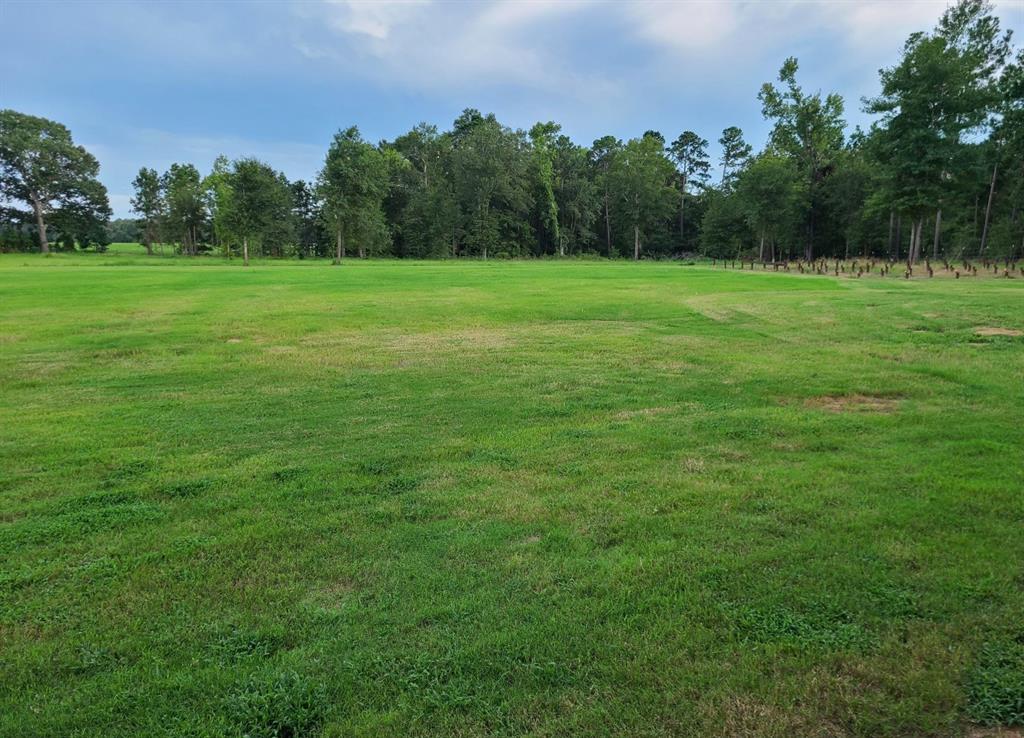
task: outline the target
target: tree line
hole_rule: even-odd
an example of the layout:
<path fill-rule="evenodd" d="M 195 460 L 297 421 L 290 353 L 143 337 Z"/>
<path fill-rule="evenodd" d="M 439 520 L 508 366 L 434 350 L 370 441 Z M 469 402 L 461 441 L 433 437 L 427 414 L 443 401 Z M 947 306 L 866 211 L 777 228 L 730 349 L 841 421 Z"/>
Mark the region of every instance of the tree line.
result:
<path fill-rule="evenodd" d="M 513 129 L 474 109 L 466 109 L 446 131 L 425 123 L 394 139 L 371 143 L 353 126 L 335 134 L 315 182 L 291 181 L 258 158 L 218 159 L 206 175 L 187 162 L 161 173 L 144 166 L 132 182 L 135 219 L 109 224 L 110 210 L 95 161 L 60 124 L 8 110 L 0 112 L 0 249 L 102 248 L 112 235 L 133 236 L 151 252 L 161 244 L 188 256 L 210 251 L 249 259 L 250 255 L 345 258 L 375 256 L 429 258 L 597 255 L 640 259 L 696 254 L 767 261 L 863 256 L 915 262 L 919 257 L 1020 257 L 1024 249 L 1024 50 L 1015 50 L 987 0 L 962 0 L 944 12 L 933 30 L 911 34 L 896 65 L 879 71 L 879 94 L 862 101 L 863 110 L 878 117 L 868 130 L 847 131 L 844 100 L 837 93 L 807 92 L 798 83 L 798 60 L 789 58 L 757 94 L 763 116 L 773 125 L 765 146 L 756 153 L 735 125 L 720 132 L 721 158 L 711 161 L 706 138 L 688 129 L 671 138 L 652 130 L 626 141 L 605 135 L 586 147 L 573 142 L 555 122 L 538 123 L 528 130 Z"/>

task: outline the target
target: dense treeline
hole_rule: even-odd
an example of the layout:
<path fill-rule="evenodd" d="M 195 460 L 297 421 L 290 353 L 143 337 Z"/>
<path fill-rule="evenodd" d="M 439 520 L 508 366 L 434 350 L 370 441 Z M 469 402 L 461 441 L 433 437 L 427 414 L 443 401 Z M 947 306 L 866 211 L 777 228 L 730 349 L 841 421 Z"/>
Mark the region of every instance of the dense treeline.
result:
<path fill-rule="evenodd" d="M 881 92 L 862 106 L 879 117 L 869 130 L 848 134 L 840 95 L 805 92 L 799 84 L 797 59 L 786 59 L 775 82 L 764 84 L 757 98 L 772 129 L 765 147 L 755 154 L 737 126 L 720 133 L 721 160 L 711 162 L 706 138 L 687 130 L 668 140 L 656 130 L 625 142 L 607 135 L 584 147 L 570 140 L 555 122 L 537 123 L 528 132 L 503 126 L 495 117 L 469 108 L 445 131 L 424 123 L 391 141 L 366 142 L 354 126 L 335 134 L 316 182 L 290 181 L 260 160 L 219 158 L 205 177 L 192 163 L 173 164 L 165 173 L 142 167 L 133 183 L 136 223 L 116 222 L 103 232 L 110 211 L 92 159 L 59 124 L 5 110 L 0 121 L 3 193 L 8 203 L 26 203 L 32 210 L 4 209 L 3 248 L 47 248 L 47 227 L 65 248 L 96 246 L 131 233 L 150 250 L 164 244 L 190 256 L 207 250 L 224 254 L 344 258 L 348 256 L 447 257 L 533 257 L 593 254 L 611 257 L 663 258 L 686 254 L 767 260 L 868 255 L 912 262 L 923 255 L 1003 257 L 1024 255 L 1024 50 L 1015 53 L 986 0 L 962 0 L 944 13 L 934 30 L 909 37 L 898 65 L 880 71 Z M 40 184 L 41 173 L 27 171 L 25 150 L 38 132 L 47 147 L 62 141 L 58 165 L 70 169 L 63 183 Z"/>

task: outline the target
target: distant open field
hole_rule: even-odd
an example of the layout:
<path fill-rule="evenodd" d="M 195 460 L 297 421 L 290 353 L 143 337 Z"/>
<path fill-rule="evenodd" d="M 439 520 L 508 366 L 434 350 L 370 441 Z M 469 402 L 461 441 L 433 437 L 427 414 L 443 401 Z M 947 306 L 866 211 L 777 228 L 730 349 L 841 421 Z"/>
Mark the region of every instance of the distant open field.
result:
<path fill-rule="evenodd" d="M 978 735 L 978 725 L 1024 725 L 1024 279 L 852 279 L 659 263 L 559 262 L 257 262 L 248 269 L 216 259 L 146 258 L 122 245 L 105 255 L 0 255 L 0 736 L 949 736 Z"/>

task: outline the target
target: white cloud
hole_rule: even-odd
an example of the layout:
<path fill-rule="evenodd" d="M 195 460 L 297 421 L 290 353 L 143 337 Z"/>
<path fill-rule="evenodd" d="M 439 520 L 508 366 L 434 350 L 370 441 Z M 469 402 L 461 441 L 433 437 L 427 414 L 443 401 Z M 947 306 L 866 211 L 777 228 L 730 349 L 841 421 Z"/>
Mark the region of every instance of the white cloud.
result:
<path fill-rule="evenodd" d="M 770 2 L 691 0 L 684 2 L 664 2 L 645 0 L 620 6 L 624 17 L 637 36 L 668 51 L 682 55 L 710 55 L 725 63 L 737 55 L 747 57 L 779 44 L 800 45 L 822 41 L 842 43 L 849 51 L 868 52 L 901 43 L 910 31 L 931 29 L 947 4 L 944 0 L 834 0 L 828 2 L 808 2 L 804 0 L 777 0 Z"/>
<path fill-rule="evenodd" d="M 590 0 L 504 0 L 488 3 L 432 3 L 428 0 L 365 2 L 358 0 L 339 0 L 323 6 L 297 5 L 297 14 L 306 20 L 321 23 L 333 32 L 328 36 L 301 33 L 294 42 L 295 49 L 307 59 L 331 59 L 346 72 L 420 91 L 463 93 L 468 90 L 512 84 L 534 90 L 560 92 L 570 98 L 590 93 L 610 94 L 612 86 L 588 69 L 572 64 L 558 44 L 550 42 L 555 30 L 591 4 Z"/>
<path fill-rule="evenodd" d="M 744 7 L 736 3 L 704 1 L 686 2 L 658 2 L 650 0 L 621 6 L 621 12 L 627 25 L 638 38 L 663 48 L 682 53 L 706 52 L 718 48 L 736 34 L 741 25 Z"/>
<path fill-rule="evenodd" d="M 328 16 L 331 27 L 343 33 L 362 34 L 378 40 L 386 40 L 394 26 L 409 22 L 415 18 L 420 9 L 430 4 L 430 0 L 331 0 L 327 5 L 332 9 Z"/>

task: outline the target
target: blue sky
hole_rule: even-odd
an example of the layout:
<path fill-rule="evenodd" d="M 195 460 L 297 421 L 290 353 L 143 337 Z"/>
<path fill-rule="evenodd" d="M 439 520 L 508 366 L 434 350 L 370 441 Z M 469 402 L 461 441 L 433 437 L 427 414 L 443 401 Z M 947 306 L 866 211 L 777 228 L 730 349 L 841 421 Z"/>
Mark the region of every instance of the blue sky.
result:
<path fill-rule="evenodd" d="M 141 165 L 164 169 L 174 161 L 191 161 L 206 171 L 216 154 L 260 156 L 293 178 L 313 178 L 334 131 L 355 123 L 369 140 L 394 137 L 424 119 L 445 129 L 465 106 L 495 113 L 504 124 L 524 128 L 539 120 L 555 120 L 576 141 L 587 144 L 605 133 L 628 139 L 654 128 L 670 139 L 690 128 L 714 143 L 724 126 L 739 125 L 758 148 L 768 132 L 755 96 L 762 82 L 772 80 L 785 56 L 798 56 L 804 89 L 840 92 L 845 97 L 849 123 L 866 123 L 859 98 L 877 92 L 877 70 L 894 62 L 908 33 L 931 28 L 947 4 L 942 0 L 718 2 L 615 2 L 588 0 L 445 2 L 441 0 L 222 2 L 75 2 L 0 0 L 0 106 L 60 120 L 99 158 L 116 216 L 129 215 L 130 180 Z M 1019 44 L 1024 42 L 1024 0 L 996 0 L 996 10 Z"/>

